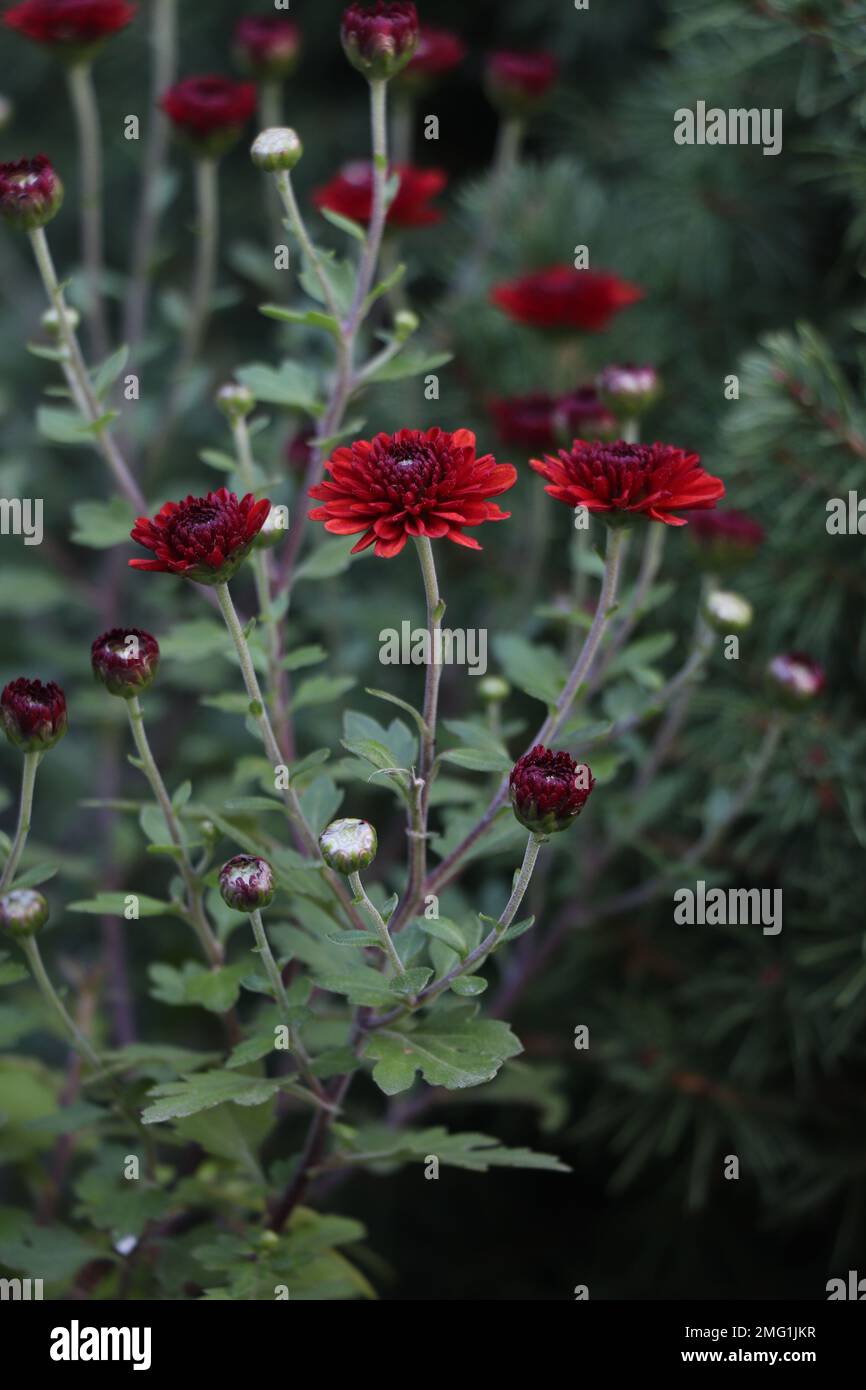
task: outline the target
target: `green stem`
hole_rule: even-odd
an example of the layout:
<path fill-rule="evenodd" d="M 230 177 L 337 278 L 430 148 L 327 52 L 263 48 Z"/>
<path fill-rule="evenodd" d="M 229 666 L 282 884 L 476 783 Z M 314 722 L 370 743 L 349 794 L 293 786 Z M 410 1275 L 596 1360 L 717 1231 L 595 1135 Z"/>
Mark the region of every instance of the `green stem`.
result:
<path fill-rule="evenodd" d="M 20 938 L 20 944 L 26 956 L 31 972 L 44 998 L 61 1022 L 63 1029 L 71 1043 L 91 1068 L 98 1073 L 102 1070 L 102 1064 L 97 1054 L 87 1039 L 77 1026 L 55 990 L 48 975 L 35 936 Z"/>
<path fill-rule="evenodd" d="M 339 322 L 340 312 L 330 280 L 308 232 L 295 195 L 290 172 L 286 170 L 275 174 L 276 188 L 293 232 L 301 247 L 304 258 L 318 280 L 329 313 Z"/>
<path fill-rule="evenodd" d="M 178 864 L 187 892 L 190 921 L 198 937 L 204 952 L 213 967 L 217 968 L 223 964 L 224 953 L 210 926 L 204 909 L 202 888 L 188 855 L 178 818 L 152 752 L 146 733 L 140 701 L 137 696 L 126 701 L 131 730 L 143 772 L 160 807 L 172 842 L 179 852 Z"/>
<path fill-rule="evenodd" d="M 90 62 L 76 63 L 68 69 L 68 84 L 77 128 L 82 187 L 80 205 L 82 247 L 87 287 L 87 314 L 90 330 L 92 350 L 99 360 L 108 352 L 108 334 L 102 290 L 104 271 L 103 228 L 103 175 L 102 142 L 98 105 L 92 79 L 92 66 Z"/>
<path fill-rule="evenodd" d="M 24 754 L 18 820 L 15 836 L 0 881 L 0 893 L 11 887 L 25 846 L 30 827 L 36 774 L 40 759 L 40 752 L 28 752 Z"/>
<path fill-rule="evenodd" d="M 423 711 L 424 731 L 422 735 L 417 780 L 421 785 L 410 809 L 410 828 L 411 846 L 410 871 L 407 895 L 414 898 L 426 872 L 427 827 L 433 763 L 435 754 L 439 691 L 442 672 L 440 659 L 441 629 L 445 608 L 439 589 L 432 544 L 428 536 L 415 537 L 424 586 L 430 647 L 426 672 Z"/>
<path fill-rule="evenodd" d="M 322 1087 L 312 1071 L 310 1059 L 290 1018 L 290 1004 L 280 972 L 269 943 L 260 910 L 256 910 L 249 914 L 258 952 L 262 961 L 284 1023 L 288 1031 L 291 1050 L 297 1062 L 299 1071 L 316 1096 L 323 1096 Z"/>
<path fill-rule="evenodd" d="M 58 280 L 45 233 L 44 228 L 36 228 L 29 233 L 38 269 L 50 302 L 56 313 L 61 337 L 66 353 L 65 369 L 74 385 L 73 396 L 76 404 L 88 424 L 94 424 L 104 413 L 94 393 L 84 358 L 69 316 L 62 289 Z M 103 425 L 95 433 L 95 441 L 114 477 L 119 490 L 131 503 L 137 512 L 145 511 L 146 503 L 108 427 Z"/>
<path fill-rule="evenodd" d="M 403 965 L 391 939 L 387 925 L 378 910 L 368 896 L 360 878 L 360 874 L 356 872 L 348 875 L 355 902 L 362 904 L 371 920 L 381 943 L 382 948 L 397 976 L 402 975 L 404 971 Z"/>
<path fill-rule="evenodd" d="M 200 158 L 195 161 L 195 192 L 197 216 L 197 232 L 196 253 L 191 300 L 181 357 L 177 369 L 177 378 L 184 376 L 197 357 L 202 344 L 215 285 L 217 264 L 219 224 L 218 193 L 218 160 L 211 158 Z"/>

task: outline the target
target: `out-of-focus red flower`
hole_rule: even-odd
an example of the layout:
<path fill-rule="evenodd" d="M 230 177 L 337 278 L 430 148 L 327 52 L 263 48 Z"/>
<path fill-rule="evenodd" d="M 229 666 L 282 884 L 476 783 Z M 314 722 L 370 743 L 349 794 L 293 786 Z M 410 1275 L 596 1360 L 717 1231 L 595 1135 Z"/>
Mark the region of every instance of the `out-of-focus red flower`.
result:
<path fill-rule="evenodd" d="M 509 780 L 509 793 L 515 816 L 522 825 L 537 835 L 547 835 L 567 829 L 583 809 L 595 785 L 595 781 L 587 764 L 578 764 L 568 752 L 550 750 L 539 744 L 518 760 L 512 770 Z"/>
<path fill-rule="evenodd" d="M 573 438 L 577 435 L 590 438 L 614 438 L 617 431 L 615 419 L 604 407 L 594 389 L 589 386 L 557 398 L 541 392 L 519 397 L 506 398 L 492 401 L 490 407 L 503 442 L 531 449 L 552 449 L 565 438 Z"/>
<path fill-rule="evenodd" d="M 434 26 L 422 25 L 418 45 L 410 62 L 400 75 L 399 80 L 402 84 L 421 87 L 453 70 L 466 57 L 466 47 L 462 39 L 452 31 Z"/>
<path fill-rule="evenodd" d="M 407 165 L 393 165 L 390 173 L 399 175 L 400 186 L 387 212 L 388 225 L 406 228 L 432 224 L 440 221 L 443 215 L 441 210 L 430 206 L 430 200 L 444 189 L 447 183 L 447 176 L 442 169 L 422 169 Z M 358 222 L 368 223 L 372 214 L 373 192 L 373 165 L 365 161 L 357 161 L 345 165 L 339 174 L 327 184 L 314 191 L 313 202 L 317 208 L 326 208 Z"/>
<path fill-rule="evenodd" d="M 309 513 L 311 519 L 324 522 L 326 530 L 337 535 L 363 534 L 352 553 L 374 546 L 376 555 L 387 559 L 401 552 L 409 538 L 446 539 L 475 550 L 482 548 L 476 540 L 465 535 L 463 529 L 510 516 L 489 500 L 514 486 L 517 474 L 511 464 L 498 464 L 491 454 L 477 457 L 475 434 L 465 429 L 450 434 L 435 427 L 425 432 L 405 428 L 394 435 L 380 434 L 373 439 L 337 449 L 325 467 L 332 476 L 310 490 L 310 497 L 325 504 Z"/>
<path fill-rule="evenodd" d="M 55 216 L 62 203 L 64 190 L 62 184 L 46 155 L 37 155 L 31 158 L 0 164 L 0 214 L 10 225 L 28 230 L 43 226 Z"/>
<path fill-rule="evenodd" d="M 244 71 L 257 78 L 284 78 L 294 71 L 300 53 L 301 35 L 298 26 L 289 19 L 276 15 L 245 16 L 239 20 L 234 31 L 233 48 L 239 65 Z"/>
<path fill-rule="evenodd" d="M 506 114 L 516 116 L 529 115 L 545 102 L 559 74 L 559 63 L 553 55 L 546 53 L 521 53 L 501 50 L 488 56 L 485 71 L 485 84 L 490 99 L 497 108 Z"/>
<path fill-rule="evenodd" d="M 4 12 L 3 24 L 35 42 L 68 49 L 86 49 L 96 45 L 128 25 L 136 15 L 136 6 L 124 0 L 25 0 Z"/>
<path fill-rule="evenodd" d="M 702 566 L 713 572 L 728 572 L 738 568 L 752 558 L 764 542 L 765 536 L 764 528 L 746 513 L 735 509 L 721 509 L 710 512 L 698 512 L 693 516 L 687 514 L 685 519 L 690 525 L 689 535 L 696 545 L 696 554 Z"/>
<path fill-rule="evenodd" d="M 129 566 L 141 570 L 174 573 L 202 584 L 215 585 L 226 581 L 234 575 L 246 556 L 269 514 L 271 505 L 267 498 L 256 501 L 252 493 L 239 498 L 224 487 L 203 497 L 189 496 L 181 502 L 166 502 L 154 518 L 138 518 L 131 533 L 131 538 L 155 554 L 153 559 L 131 559 Z"/>
<path fill-rule="evenodd" d="M 214 75 L 187 78 L 170 88 L 161 99 L 160 105 L 178 132 L 203 154 L 215 155 L 225 151 L 238 139 L 245 124 L 255 112 L 257 103 L 256 86 L 252 83 L 240 83 Z"/>
<path fill-rule="evenodd" d="M 300 475 L 304 474 L 312 461 L 314 450 L 312 442 L 316 436 L 316 427 L 306 426 L 298 431 L 286 445 L 286 460 L 291 470 Z"/>
<path fill-rule="evenodd" d="M 67 707 L 63 690 L 54 682 L 44 683 L 38 680 L 19 677 L 6 685 L 0 697 L 0 724 L 10 742 L 25 753 L 45 751 L 55 745 L 67 731 Z"/>
<path fill-rule="evenodd" d="M 602 331 L 618 312 L 643 298 L 644 292 L 638 287 L 608 272 L 575 269 L 569 265 L 558 265 L 534 272 L 494 287 L 491 293 L 493 302 L 517 321 L 536 327 L 551 329 L 568 329 L 595 332 Z"/>
<path fill-rule="evenodd" d="M 548 480 L 548 494 L 574 508 L 581 506 L 612 524 L 623 524 L 638 516 L 676 526 L 687 525 L 683 512 L 714 507 L 725 491 L 723 481 L 708 474 L 701 466 L 699 456 L 662 443 L 636 444 L 620 441 L 610 443 L 577 439 L 570 450 L 561 450 L 556 458 L 547 454 L 543 460 L 531 459 L 531 467 Z"/>
<path fill-rule="evenodd" d="M 784 706 L 793 709 L 808 703 L 823 693 L 826 686 L 826 674 L 823 667 L 811 656 L 803 652 L 795 651 L 774 656 L 767 667 L 767 682 L 771 690 Z"/>
<path fill-rule="evenodd" d="M 346 55 L 351 63 L 370 80 L 386 80 L 393 77 L 405 67 L 415 50 L 419 39 L 419 21 L 415 5 L 408 0 L 376 0 L 375 4 L 369 7 L 355 2 L 344 11 L 341 27 L 341 39 Z"/>

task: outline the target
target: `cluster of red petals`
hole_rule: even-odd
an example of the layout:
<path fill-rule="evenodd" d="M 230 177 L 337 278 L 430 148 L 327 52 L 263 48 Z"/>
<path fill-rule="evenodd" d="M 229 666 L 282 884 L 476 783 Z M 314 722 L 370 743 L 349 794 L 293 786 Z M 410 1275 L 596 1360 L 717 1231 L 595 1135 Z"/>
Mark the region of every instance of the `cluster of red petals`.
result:
<path fill-rule="evenodd" d="M 447 174 L 441 169 L 420 169 L 413 166 L 398 164 L 392 167 L 390 172 L 399 176 L 400 186 L 387 212 L 387 224 L 400 227 L 414 227 L 436 223 L 442 219 L 442 211 L 430 205 L 430 200 L 442 191 L 447 183 Z M 360 223 L 368 223 L 372 215 L 374 170 L 371 162 L 357 161 L 345 165 L 339 175 L 313 193 L 313 203 L 318 208 L 326 208 Z"/>
<path fill-rule="evenodd" d="M 205 137 L 217 132 L 242 126 L 255 113 L 257 102 L 256 86 L 252 83 L 238 83 L 220 76 L 212 75 L 188 78 L 176 84 L 165 93 L 160 102 L 161 108 L 177 128 L 193 137 Z"/>
<path fill-rule="evenodd" d="M 234 45 L 239 55 L 251 69 L 265 73 L 291 64 L 299 51 L 301 39 L 299 27 L 290 20 L 278 15 L 243 16 L 237 23 L 234 34 Z"/>
<path fill-rule="evenodd" d="M 256 501 L 252 493 L 239 498 L 224 487 L 203 497 L 189 496 L 181 502 L 166 502 L 154 518 L 138 518 L 131 533 L 131 538 L 155 554 L 153 559 L 131 559 L 129 566 L 141 570 L 173 573 L 203 582 L 218 582 L 221 577 L 229 577 L 248 551 L 268 516 L 271 504 L 266 498 Z"/>
<path fill-rule="evenodd" d="M 408 0 L 377 0 L 371 7 L 354 2 L 344 11 L 341 27 L 341 38 L 346 47 L 357 52 L 363 60 L 373 61 L 385 52 L 399 56 L 417 45 L 419 33 L 419 23 L 416 5 Z"/>
<path fill-rule="evenodd" d="M 534 272 L 494 287 L 491 294 L 493 302 L 517 321 L 540 328 L 581 330 L 595 332 L 603 330 L 618 312 L 643 298 L 643 290 L 609 272 L 576 270 L 572 265 L 558 265 Z"/>
<path fill-rule="evenodd" d="M 60 738 L 67 728 L 67 706 L 63 690 L 54 682 L 44 683 L 36 679 L 19 677 L 6 685 L 0 696 L 0 722 L 11 742 L 20 747 L 49 746 Z"/>
<path fill-rule="evenodd" d="M 36 42 L 51 45 L 87 45 L 99 42 L 127 26 L 135 16 L 136 6 L 124 0 L 24 0 L 4 13 L 3 20 L 5 25 Z"/>
<path fill-rule="evenodd" d="M 720 541 L 726 547 L 730 546 L 750 552 L 758 549 L 765 539 L 765 529 L 748 514 L 734 509 L 706 511 L 685 518 L 692 528 L 690 533 L 698 540 L 712 545 Z"/>
<path fill-rule="evenodd" d="M 91 663 L 94 674 L 113 694 L 134 693 L 150 684 L 159 668 L 160 651 L 157 639 L 151 634 L 139 628 L 114 628 L 102 634 L 93 641 L 91 648 Z"/>
<path fill-rule="evenodd" d="M 617 432 L 615 419 L 604 406 L 593 388 L 587 386 L 559 398 L 540 392 L 520 397 L 507 398 L 491 401 L 490 407 L 503 442 L 530 449 L 552 449 L 562 437 L 587 436 L 613 437 Z"/>
<path fill-rule="evenodd" d="M 548 480 L 547 493 L 574 508 L 581 505 L 591 512 L 633 514 L 675 526 L 687 525 L 685 516 L 676 514 L 695 509 L 711 509 L 724 494 L 724 483 L 704 470 L 697 455 L 663 443 L 637 444 L 620 441 L 610 443 L 577 439 L 569 451 L 561 450 L 556 458 L 547 454 L 543 460 L 531 459 L 531 467 Z"/>
<path fill-rule="evenodd" d="M 539 100 L 544 97 L 557 79 L 559 72 L 559 63 L 555 57 L 546 53 L 522 53 L 506 51 L 492 53 L 487 61 L 487 79 L 494 88 L 510 90 L 532 100 Z"/>
<path fill-rule="evenodd" d="M 404 72 L 410 75 L 429 78 L 441 77 L 458 65 L 466 55 L 466 46 L 458 35 L 449 30 L 422 24 L 420 31 L 420 37 L 415 53 Z"/>
<path fill-rule="evenodd" d="M 0 164 L 0 213 L 9 220 L 27 225 L 32 217 L 39 218 L 41 214 L 59 206 L 62 195 L 62 186 L 47 156 L 40 154 L 32 157 Z"/>
<path fill-rule="evenodd" d="M 527 828 L 538 833 L 552 833 L 566 828 L 583 809 L 595 785 L 595 781 L 587 764 L 577 764 L 568 752 L 550 750 L 539 744 L 518 760 L 512 770 L 509 780 L 509 793 L 516 816 Z"/>
<path fill-rule="evenodd" d="M 434 427 L 426 432 L 405 429 L 392 436 L 382 433 L 370 441 L 361 441 L 336 450 L 326 467 L 332 477 L 309 491 L 312 498 L 324 504 L 309 513 L 312 520 L 323 521 L 327 531 L 341 536 L 363 533 L 352 553 L 374 546 L 376 555 L 387 558 L 400 554 L 409 538 L 424 536 L 434 539 L 446 539 L 472 549 L 481 549 L 476 540 L 464 534 L 464 528 L 506 519 L 510 515 L 488 500 L 508 490 L 516 481 L 516 471 L 510 464 L 498 464 L 492 455 L 476 456 L 476 436 L 466 429 L 448 433 Z"/>

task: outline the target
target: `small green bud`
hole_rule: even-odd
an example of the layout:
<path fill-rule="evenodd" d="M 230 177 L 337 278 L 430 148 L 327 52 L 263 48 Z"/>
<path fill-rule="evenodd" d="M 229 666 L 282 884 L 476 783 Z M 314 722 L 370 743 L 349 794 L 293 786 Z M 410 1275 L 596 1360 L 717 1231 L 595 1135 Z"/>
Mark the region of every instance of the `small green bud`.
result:
<path fill-rule="evenodd" d="M 62 338 L 62 328 L 59 315 L 56 309 L 50 307 L 42 314 L 41 323 L 47 334 L 53 338 L 58 339 Z M 65 306 L 65 318 L 68 325 L 74 333 L 78 328 L 80 323 L 80 314 L 73 306 Z"/>
<path fill-rule="evenodd" d="M 376 856 L 378 845 L 376 830 L 368 821 L 345 817 L 329 824 L 318 838 L 323 859 L 328 867 L 346 876 L 367 868 Z"/>
<path fill-rule="evenodd" d="M 395 337 L 401 342 L 405 342 L 410 337 L 417 332 L 420 326 L 420 318 L 414 311 L 407 309 L 401 309 L 396 314 L 394 320 L 394 329 Z"/>
<path fill-rule="evenodd" d="M 733 592 L 717 590 L 709 593 L 704 602 L 703 615 L 708 625 L 716 632 L 723 636 L 744 631 L 751 626 L 754 615 L 752 605 L 741 596 Z"/>
<path fill-rule="evenodd" d="M 263 131 L 255 138 L 250 151 L 253 164 L 260 170 L 272 173 L 293 170 L 303 156 L 303 145 L 296 131 L 287 127 L 272 127 Z"/>
<path fill-rule="evenodd" d="M 31 889 L 13 889 L 0 899 L 0 928 L 15 938 L 20 939 L 31 937 L 43 927 L 48 920 L 49 910 L 47 901 L 41 893 Z"/>
<path fill-rule="evenodd" d="M 256 405 L 255 397 L 249 388 L 239 383 L 231 381 L 221 386 L 216 393 L 215 400 L 218 409 L 233 423 L 242 420 L 252 412 Z"/>
<path fill-rule="evenodd" d="M 501 676 L 490 675 L 482 678 L 478 684 L 478 692 L 482 701 L 487 704 L 496 704 L 501 703 L 508 699 L 511 693 L 511 685 Z"/>

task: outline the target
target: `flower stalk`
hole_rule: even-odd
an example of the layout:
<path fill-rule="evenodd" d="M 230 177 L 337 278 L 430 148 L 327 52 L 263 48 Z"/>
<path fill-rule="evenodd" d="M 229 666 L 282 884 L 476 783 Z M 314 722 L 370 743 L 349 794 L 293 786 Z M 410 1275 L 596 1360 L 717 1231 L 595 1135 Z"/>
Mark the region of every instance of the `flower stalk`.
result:
<path fill-rule="evenodd" d="M 354 902 L 363 906 L 372 923 L 380 941 L 382 949 L 391 965 L 396 976 L 403 975 L 403 965 L 391 939 L 386 922 L 366 892 L 358 872 L 353 872 L 348 876 Z"/>
<path fill-rule="evenodd" d="M 108 330 L 102 289 L 104 272 L 103 221 L 103 172 L 102 139 L 98 106 L 92 76 L 92 62 L 74 63 L 68 70 L 68 85 L 76 123 L 82 184 L 80 206 L 82 248 L 87 288 L 87 316 L 92 352 L 99 361 L 107 355 L 109 343 Z"/>
<path fill-rule="evenodd" d="M 18 818 L 16 831 L 0 881 L 0 893 L 11 887 L 25 847 L 30 828 L 36 775 L 41 756 L 40 752 L 28 752 L 24 754 Z"/>

